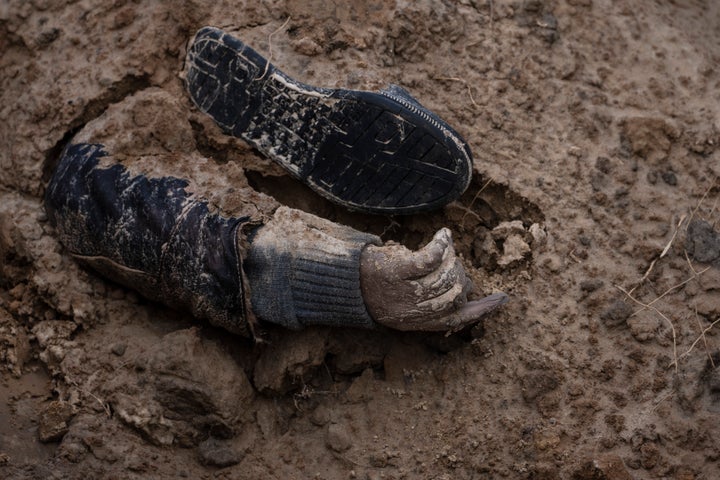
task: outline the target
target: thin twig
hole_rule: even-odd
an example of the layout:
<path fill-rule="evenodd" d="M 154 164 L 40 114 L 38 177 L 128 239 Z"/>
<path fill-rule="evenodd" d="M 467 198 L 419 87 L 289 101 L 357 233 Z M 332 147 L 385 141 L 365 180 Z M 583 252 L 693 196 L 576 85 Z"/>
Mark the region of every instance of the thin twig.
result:
<path fill-rule="evenodd" d="M 673 396 L 675 394 L 675 390 L 674 389 L 662 397 L 658 400 L 656 402 L 652 409 L 651 408 L 650 413 L 652 413 L 659 407 L 661 403 Z"/>
<path fill-rule="evenodd" d="M 637 285 L 630 290 L 630 293 L 634 292 L 648 277 L 653 269 L 657 261 L 665 256 L 669 250 L 677 235 L 680 229 L 680 226 L 685 219 L 686 215 L 682 215 L 678 223 L 672 236 L 658 257 L 652 261 L 649 267 L 643 276 L 638 282 Z"/>
<path fill-rule="evenodd" d="M 720 323 L 720 317 L 713 322 L 709 326 L 702 330 L 701 334 L 696 339 L 688 350 L 679 357 L 673 362 L 669 365 L 672 366 L 674 363 L 677 370 L 677 363 L 679 359 L 684 358 L 689 355 L 700 340 L 704 338 L 704 335 L 714 327 L 718 323 Z M 713 364 L 714 367 L 714 361 Z"/>
<path fill-rule="evenodd" d="M 466 211 L 461 219 L 461 228 L 464 227 L 464 221 L 467 215 L 472 212 L 472 208 L 475 202 L 479 197 L 480 195 L 492 181 L 492 177 L 486 181 L 486 182 L 480 189 L 473 198 L 468 207 Z"/>
<path fill-rule="evenodd" d="M 631 300 L 640 305 L 650 309 L 654 311 L 659 315 L 667 322 L 670 327 L 672 333 L 673 339 L 673 354 L 674 360 L 669 366 L 675 365 L 676 374 L 678 371 L 678 367 L 677 360 L 678 362 L 677 349 L 677 340 L 676 331 L 673 323 L 668 317 L 655 307 L 651 305 L 644 303 L 632 296 L 632 294 L 620 286 L 616 286 L 619 290 L 626 294 Z"/>
<path fill-rule="evenodd" d="M 65 378 L 68 383 L 78 389 L 80 392 L 90 396 L 98 402 L 105 412 L 108 418 L 112 417 L 112 413 L 109 406 L 107 402 L 104 401 L 89 390 L 86 390 L 79 386 L 79 384 L 66 375 Z"/>
<path fill-rule="evenodd" d="M 697 306 L 696 304 L 694 310 L 696 322 L 701 331 L 701 334 L 705 349 L 706 353 L 711 364 L 714 370 L 715 366 L 714 361 L 710 352 L 705 334 L 705 332 L 702 327 L 697 310 Z"/>
<path fill-rule="evenodd" d="M 698 203 L 691 213 L 688 223 L 689 224 L 701 206 L 705 199 L 709 193 L 715 186 L 717 182 L 718 178 L 716 177 L 713 181 L 708 189 L 706 190 Z M 717 203 L 717 198 L 715 204 L 716 205 Z M 714 211 L 714 206 L 713 209 Z"/>
<path fill-rule="evenodd" d="M 654 304 L 661 299 L 673 291 L 683 286 L 691 281 L 695 279 L 700 275 L 706 272 L 710 267 L 709 266 L 699 272 L 698 272 L 693 269 L 693 275 L 689 278 L 680 283 L 669 288 L 658 297 L 647 304 L 649 306 Z M 644 308 L 642 308 L 633 313 L 633 316 L 636 315 L 644 310 Z M 634 290 L 634 289 L 630 291 L 631 294 Z"/>
<path fill-rule="evenodd" d="M 435 80 L 439 80 L 454 81 L 462 83 L 466 86 L 470 100 L 475 107 L 478 107 L 478 105 L 474 99 L 471 88 L 470 84 L 464 79 L 456 77 L 448 77 L 440 76 L 435 78 Z"/>
<path fill-rule="evenodd" d="M 256 79 L 260 80 L 264 78 L 268 71 L 273 58 L 272 43 L 272 37 L 281 31 L 286 27 L 290 20 L 292 16 L 288 16 L 284 23 L 274 31 L 268 35 L 268 49 L 269 53 L 266 65 L 262 75 Z"/>
<path fill-rule="evenodd" d="M 684 255 L 689 267 L 693 273 L 697 276 L 698 274 L 694 267 L 693 266 L 688 254 L 687 250 L 684 250 Z"/>

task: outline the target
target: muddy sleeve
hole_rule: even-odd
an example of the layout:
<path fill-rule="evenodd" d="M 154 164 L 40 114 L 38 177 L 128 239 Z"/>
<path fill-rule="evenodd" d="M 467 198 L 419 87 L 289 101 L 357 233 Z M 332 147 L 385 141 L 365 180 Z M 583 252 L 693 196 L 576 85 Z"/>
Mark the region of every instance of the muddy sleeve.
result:
<path fill-rule="evenodd" d="M 369 244 L 382 244 L 379 237 L 358 231 L 303 212 L 282 206 L 275 213 L 272 219 L 250 236 L 251 243 L 245 265 L 249 286 L 249 292 L 253 311 L 259 319 L 285 326 L 292 329 L 300 329 L 308 325 L 322 325 L 371 328 L 376 325 L 366 309 L 360 286 L 360 258 L 363 248 Z"/>
<path fill-rule="evenodd" d="M 46 192 L 45 204 L 48 217 L 60 240 L 69 251 L 83 262 L 110 279 L 136 290 L 145 296 L 173 307 L 188 308 L 193 315 L 237 333 L 248 334 L 248 329 L 242 277 L 242 259 L 238 250 L 237 231 L 247 218 L 228 218 L 210 212 L 207 203 L 196 199 L 186 191 L 187 181 L 173 177 L 149 178 L 143 175 L 132 176 L 122 164 L 100 161 L 107 155 L 102 145 L 76 144 L 65 149 Z"/>

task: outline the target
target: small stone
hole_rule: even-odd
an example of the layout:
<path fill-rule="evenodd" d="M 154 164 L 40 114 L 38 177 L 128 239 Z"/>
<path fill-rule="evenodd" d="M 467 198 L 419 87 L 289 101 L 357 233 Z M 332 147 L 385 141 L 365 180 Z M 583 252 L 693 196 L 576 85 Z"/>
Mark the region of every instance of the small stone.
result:
<path fill-rule="evenodd" d="M 581 281 L 580 285 L 580 289 L 585 292 L 591 292 L 595 291 L 604 285 L 603 280 L 599 279 L 589 279 Z"/>
<path fill-rule="evenodd" d="M 115 343 L 111 348 L 112 353 L 118 356 L 123 356 L 126 350 L 127 346 L 126 344 L 122 343 Z"/>
<path fill-rule="evenodd" d="M 229 442 L 220 440 L 211 437 L 199 444 L 198 449 L 199 460 L 203 465 L 212 466 L 223 468 L 238 464 L 242 460 L 243 456 L 235 450 Z"/>
<path fill-rule="evenodd" d="M 710 263 L 720 258 L 720 235 L 708 222 L 701 220 L 693 220 L 688 227 L 685 246 L 689 254 L 697 261 L 701 263 Z"/>
<path fill-rule="evenodd" d="M 661 174 L 661 176 L 664 182 L 668 185 L 672 186 L 676 186 L 677 184 L 677 178 L 676 176 L 673 172 L 669 171 Z"/>
<path fill-rule="evenodd" d="M 72 407 L 69 403 L 61 401 L 52 401 L 44 407 L 40 415 L 38 433 L 41 442 L 48 442 L 59 441 L 67 433 L 69 428 L 68 423 L 73 415 L 73 411 Z"/>
<path fill-rule="evenodd" d="M 606 174 L 610 173 L 611 169 L 611 164 L 610 160 L 606 157 L 601 157 L 596 158 L 595 168 L 599 170 L 601 172 L 605 174 Z"/>
<path fill-rule="evenodd" d="M 626 303 L 620 300 L 616 300 L 602 312 L 600 317 L 606 325 L 610 327 L 619 326 L 626 322 L 626 321 L 633 312 L 632 307 Z"/>
<path fill-rule="evenodd" d="M 327 429 L 326 440 L 326 446 L 330 449 L 338 453 L 343 452 L 351 448 L 352 444 L 352 436 L 347 427 L 339 424 L 330 424 Z"/>
<path fill-rule="evenodd" d="M 322 426 L 327 424 L 331 419 L 331 413 L 329 409 L 323 405 L 319 405 L 313 412 L 310 417 L 310 421 L 317 426 Z"/>

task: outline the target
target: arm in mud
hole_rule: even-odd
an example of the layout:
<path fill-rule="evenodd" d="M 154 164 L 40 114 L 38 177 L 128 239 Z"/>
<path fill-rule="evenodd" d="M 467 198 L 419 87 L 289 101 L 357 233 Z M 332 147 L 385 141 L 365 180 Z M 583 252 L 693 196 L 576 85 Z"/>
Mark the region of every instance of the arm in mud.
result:
<path fill-rule="evenodd" d="M 246 218 L 226 218 L 210 212 L 207 203 L 196 199 L 186 191 L 187 181 L 173 177 L 149 178 L 142 175 L 132 176 L 123 165 L 112 162 L 101 144 L 77 144 L 66 147 L 46 191 L 45 204 L 49 219 L 63 245 L 82 262 L 108 278 L 136 290 L 145 296 L 173 307 L 189 309 L 193 315 L 237 333 L 249 334 L 243 285 L 241 258 L 236 237 Z"/>
<path fill-rule="evenodd" d="M 248 217 L 227 218 L 209 211 L 208 204 L 187 192 L 188 181 L 173 177 L 149 178 L 143 175 L 132 176 L 124 166 L 113 162 L 101 145 L 80 144 L 67 147 L 46 192 L 46 211 L 62 243 L 78 259 L 105 276 L 170 306 L 186 308 L 195 316 L 240 334 L 252 333 L 254 317 L 292 329 L 315 325 L 373 328 L 380 324 L 400 330 L 452 330 L 471 323 L 507 300 L 503 293 L 473 302 L 466 301 L 472 285 L 455 254 L 448 229 L 441 230 L 427 246 L 415 253 L 399 245 L 383 245 L 379 238 L 300 211 L 281 207 L 267 224 L 258 227 L 248 223 Z"/>
<path fill-rule="evenodd" d="M 379 237 L 361 232 L 297 210 L 280 207 L 269 222 L 253 233 L 247 259 L 245 263 L 253 312 L 261 319 L 293 329 L 299 329 L 308 325 L 326 325 L 371 328 L 381 325 L 400 330 L 446 331 L 463 328 L 506 302 L 508 297 L 501 292 L 472 302 L 467 298 L 473 286 L 455 252 L 450 231 L 445 228 L 440 230 L 426 246 L 415 252 L 396 244 L 383 244 Z"/>

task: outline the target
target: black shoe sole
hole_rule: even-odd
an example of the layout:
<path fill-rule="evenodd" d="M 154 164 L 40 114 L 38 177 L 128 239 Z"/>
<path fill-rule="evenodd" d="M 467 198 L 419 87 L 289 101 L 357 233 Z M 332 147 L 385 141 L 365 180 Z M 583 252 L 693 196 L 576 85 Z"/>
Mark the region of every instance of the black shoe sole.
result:
<path fill-rule="evenodd" d="M 452 128 L 398 87 L 379 92 L 318 88 L 297 82 L 278 70 L 263 57 L 239 40 L 216 28 L 205 27 L 197 33 L 188 50 L 186 62 L 186 86 L 192 100 L 200 110 L 210 115 L 226 133 L 245 140 L 282 166 L 321 195 L 352 210 L 384 214 L 408 214 L 438 208 L 458 198 L 469 185 L 472 169 L 472 158 L 467 144 Z"/>

